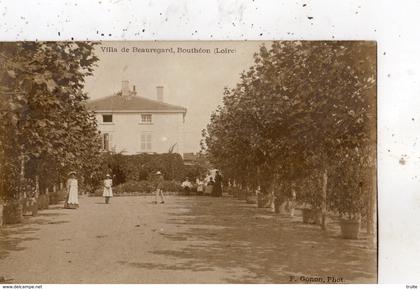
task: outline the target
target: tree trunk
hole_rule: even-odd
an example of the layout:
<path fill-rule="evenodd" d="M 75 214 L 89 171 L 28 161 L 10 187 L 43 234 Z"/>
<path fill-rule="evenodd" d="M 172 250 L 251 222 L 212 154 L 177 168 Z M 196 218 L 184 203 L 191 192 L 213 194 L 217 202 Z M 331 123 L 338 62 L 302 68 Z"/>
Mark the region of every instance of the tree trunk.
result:
<path fill-rule="evenodd" d="M 35 195 L 38 199 L 39 195 L 39 178 L 37 174 L 35 177 Z"/>
<path fill-rule="evenodd" d="M 322 201 L 321 206 L 322 217 L 321 226 L 323 230 L 326 230 L 326 223 L 327 205 L 326 207 L 327 193 L 328 175 L 328 171 L 329 170 L 325 169 L 323 175 L 322 197 Z"/>

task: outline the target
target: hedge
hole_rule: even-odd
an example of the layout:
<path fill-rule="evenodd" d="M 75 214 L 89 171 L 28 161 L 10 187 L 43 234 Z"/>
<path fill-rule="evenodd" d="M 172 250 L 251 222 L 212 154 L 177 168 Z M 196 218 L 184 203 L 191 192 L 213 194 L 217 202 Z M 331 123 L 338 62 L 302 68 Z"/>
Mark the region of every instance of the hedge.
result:
<path fill-rule="evenodd" d="M 183 181 L 187 177 L 194 181 L 196 177 L 204 174 L 207 170 L 204 166 L 196 165 L 191 166 L 184 165 L 181 155 L 175 153 L 153 154 L 124 155 L 118 154 L 107 153 L 102 155 L 102 164 L 103 178 L 107 172 L 108 173 L 112 174 L 114 185 L 118 185 L 124 183 L 134 181 L 150 181 L 154 178 L 157 171 L 161 171 L 166 181 L 167 180 Z M 147 190 L 144 186 L 140 188 Z"/>
<path fill-rule="evenodd" d="M 149 194 L 155 192 L 157 186 L 156 182 L 144 180 L 142 181 L 129 181 L 118 185 L 113 187 L 113 195 L 120 195 L 128 193 L 132 193 Z M 163 181 L 163 192 L 182 192 L 183 189 L 180 183 L 175 181 Z M 102 196 L 103 188 L 95 190 L 95 196 Z"/>

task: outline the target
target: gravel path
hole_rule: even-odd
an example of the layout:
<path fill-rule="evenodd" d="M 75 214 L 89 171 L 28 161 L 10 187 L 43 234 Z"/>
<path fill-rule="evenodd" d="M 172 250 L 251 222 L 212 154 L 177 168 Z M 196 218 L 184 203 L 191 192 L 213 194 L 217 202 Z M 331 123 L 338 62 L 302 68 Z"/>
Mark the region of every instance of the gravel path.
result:
<path fill-rule="evenodd" d="M 227 197 L 221 198 L 168 196 L 166 205 L 152 205 L 153 197 L 121 197 L 113 198 L 110 205 L 105 205 L 102 198 L 86 197 L 80 199 L 80 209 L 68 210 L 52 205 L 49 210 L 40 211 L 38 217 L 26 217 L 23 224 L 0 228 L 0 278 L 4 277 L 8 283 L 283 283 L 294 282 L 303 283 L 311 281 L 325 282 L 376 283 L 376 249 L 365 235 L 359 240 L 344 240 L 338 237 L 339 233 L 336 225 L 332 224 L 327 232 L 323 232 L 316 226 L 303 224 L 300 217 L 275 216 L 267 210 Z"/>

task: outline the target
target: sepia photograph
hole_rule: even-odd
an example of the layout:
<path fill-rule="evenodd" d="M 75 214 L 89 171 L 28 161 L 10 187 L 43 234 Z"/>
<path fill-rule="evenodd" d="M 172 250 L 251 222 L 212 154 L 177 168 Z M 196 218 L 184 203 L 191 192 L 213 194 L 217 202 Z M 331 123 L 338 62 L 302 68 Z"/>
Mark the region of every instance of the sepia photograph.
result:
<path fill-rule="evenodd" d="M 342 284 L 378 283 L 377 158 L 377 43 L 373 41 L 266 41 L 40 41 L 0 42 L 0 283 L 13 284 Z"/>

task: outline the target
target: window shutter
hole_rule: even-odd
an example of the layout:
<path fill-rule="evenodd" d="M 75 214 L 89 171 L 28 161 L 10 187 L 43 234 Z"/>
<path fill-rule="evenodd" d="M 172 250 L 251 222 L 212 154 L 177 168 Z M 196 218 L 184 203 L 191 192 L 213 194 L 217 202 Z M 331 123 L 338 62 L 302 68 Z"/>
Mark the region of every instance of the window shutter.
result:
<path fill-rule="evenodd" d="M 110 148 L 110 134 L 108 133 L 104 133 L 102 138 L 103 140 L 103 150 L 108 151 Z"/>

